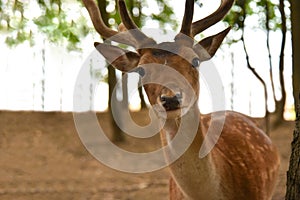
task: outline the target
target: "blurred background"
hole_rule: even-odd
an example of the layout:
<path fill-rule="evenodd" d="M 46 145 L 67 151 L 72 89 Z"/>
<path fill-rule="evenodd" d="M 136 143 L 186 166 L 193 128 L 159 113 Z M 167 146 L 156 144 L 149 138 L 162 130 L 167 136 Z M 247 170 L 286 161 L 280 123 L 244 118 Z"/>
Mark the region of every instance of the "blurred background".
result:
<path fill-rule="evenodd" d="M 122 76 L 120 72 L 108 70 L 106 64 L 101 55 L 94 54 L 93 42 L 102 40 L 94 31 L 87 12 L 80 1 L 70 1 L 1 1 L 0 27 L 1 53 L 0 67 L 1 73 L 0 93 L 2 97 L 0 101 L 0 109 L 7 110 L 65 111 L 73 111 L 73 93 L 75 85 L 75 81 L 81 67 L 88 61 L 90 65 L 90 78 L 98 81 L 98 91 L 93 109 L 97 111 L 106 111 L 108 104 L 108 88 L 113 86 Z M 293 74 L 292 53 L 291 5 L 289 1 L 263 0 L 250 1 L 244 0 L 238 0 L 225 20 L 199 35 L 196 39 L 200 39 L 215 33 L 230 25 L 232 29 L 222 47 L 212 60 L 219 70 L 223 82 L 226 96 L 226 109 L 239 111 L 248 115 L 262 118 L 266 112 L 276 112 L 279 118 L 295 119 L 293 90 L 297 89 L 297 80 L 293 85 L 293 79 L 299 79 L 299 74 Z M 137 1 L 128 1 L 128 6 L 136 23 L 141 27 L 152 29 L 171 30 L 178 31 L 179 24 L 182 18 L 184 2 L 164 1 L 155 1 L 151 2 L 141 0 Z M 120 22 L 115 1 L 98 1 L 102 7 L 104 18 L 110 26 L 116 28 Z M 195 13 L 194 20 L 202 18 L 211 13 L 218 7 L 219 1 L 206 2 L 198 0 L 195 5 Z M 146 104 L 141 89 L 137 94 L 124 94 L 132 109 L 144 108 Z M 201 101 L 206 102 L 207 95 L 201 95 Z M 202 108 L 203 112 L 210 112 L 207 105 Z M 121 97 L 126 87 L 118 91 Z M 205 84 L 202 84 L 201 92 L 205 90 Z M 121 84 L 116 86 L 121 88 Z M 142 96 L 140 101 L 138 96 Z"/>
<path fill-rule="evenodd" d="M 0 0 L 0 145 L 2 152 L 0 164 L 0 174 L 3 179 L 0 183 L 0 194 L 5 199 L 16 199 L 15 194 L 20 194 L 17 198 L 59 199 L 148 199 L 142 194 L 157 194 L 159 199 L 167 194 L 167 176 L 164 171 L 155 174 L 135 177 L 114 172 L 102 166 L 99 170 L 98 163 L 89 155 L 79 141 L 72 119 L 73 106 L 75 83 L 82 65 L 89 66 L 85 75 L 91 80 L 79 86 L 84 91 L 78 98 L 83 98 L 87 105 L 81 111 L 97 111 L 100 125 L 106 126 L 109 137 L 114 141 L 123 141 L 122 145 L 134 146 L 138 148 L 145 148 L 144 143 L 129 139 L 119 130 L 111 116 L 109 106 L 113 88 L 117 87 L 116 98 L 135 113 L 132 118 L 143 119 L 140 123 L 147 123 L 147 109 L 149 104 L 142 88 L 136 88 L 139 80 L 133 73 L 125 80 L 125 84 L 120 84 L 122 73 L 113 69 L 93 47 L 94 41 L 103 41 L 95 31 L 88 14 L 81 1 L 71 0 Z M 197 41 L 221 31 L 228 26 L 233 27 L 212 61 L 218 70 L 223 83 L 226 101 L 226 109 L 241 112 L 252 117 L 266 119 L 263 123 L 263 128 L 271 131 L 271 136 L 278 144 L 283 160 L 281 179 L 276 199 L 283 199 L 285 187 L 285 172 L 288 166 L 289 150 L 293 123 L 287 122 L 296 119 L 295 110 L 300 84 L 300 73 L 299 40 L 298 13 L 300 9 L 298 0 L 236 0 L 235 4 L 225 19 L 196 37 Z M 179 31 L 185 1 L 141 0 L 126 0 L 127 6 L 136 24 L 147 33 L 148 29 L 160 29 L 163 33 Z M 103 19 L 108 26 L 116 29 L 120 21 L 115 0 L 97 0 Z M 220 0 L 196 0 L 194 21 L 203 18 L 218 8 Z M 207 113 L 212 111 L 209 94 L 204 83 L 201 79 L 201 94 L 199 105 L 201 112 Z M 114 182 L 118 185 L 118 178 L 126 182 L 129 176 L 131 181 L 126 191 L 115 185 L 107 188 L 97 187 L 92 190 L 90 185 L 99 181 Z M 152 142 L 153 149 L 159 148 L 159 141 Z M 152 182 L 155 177 L 163 177 L 162 181 Z M 78 195 L 78 190 L 89 195 Z M 27 153 L 33 157 L 23 157 Z M 70 163 L 74 164 L 73 168 L 68 167 Z M 43 165 L 46 171 L 40 169 Z M 66 179 L 61 178 L 66 174 Z"/>

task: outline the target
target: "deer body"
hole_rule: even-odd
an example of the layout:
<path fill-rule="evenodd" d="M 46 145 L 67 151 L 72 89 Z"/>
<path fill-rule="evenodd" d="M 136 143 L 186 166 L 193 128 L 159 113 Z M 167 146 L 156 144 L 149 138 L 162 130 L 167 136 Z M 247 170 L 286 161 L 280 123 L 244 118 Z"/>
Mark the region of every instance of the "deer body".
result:
<path fill-rule="evenodd" d="M 140 31 L 129 16 L 124 0 L 119 0 L 119 9 L 123 24 L 119 28 L 127 32 L 121 33 L 108 28 L 103 22 L 98 8 L 93 0 L 83 0 L 92 20 L 96 30 L 105 38 L 109 38 L 113 41 L 133 46 L 137 52 L 131 52 L 109 44 L 95 43 L 97 50 L 116 68 L 124 72 L 135 71 L 139 73 L 143 82 L 148 83 L 143 85 L 150 102 L 163 124 L 161 135 L 162 144 L 169 147 L 165 152 L 165 157 L 169 165 L 171 175 L 170 186 L 170 200 L 188 199 L 199 200 L 270 200 L 275 186 L 279 165 L 279 157 L 276 149 L 266 134 L 261 130 L 247 117 L 241 114 L 230 111 L 226 112 L 224 124 L 219 137 L 213 149 L 203 158 L 199 157 L 200 148 L 203 144 L 209 128 L 212 122 L 221 123 L 219 118 L 214 119 L 212 115 L 200 115 L 197 103 L 199 96 L 199 68 L 201 62 L 209 60 L 216 52 L 230 28 L 206 38 L 195 44 L 193 37 L 221 20 L 231 8 L 234 0 L 221 0 L 221 4 L 215 12 L 201 20 L 192 23 L 194 0 L 186 0 L 184 16 L 180 33 L 174 38 L 174 42 L 157 43 Z M 195 123 L 197 127 L 195 136 L 186 150 L 176 161 L 172 163 L 172 158 L 176 153 L 178 146 L 173 143 L 177 135 L 181 134 L 188 138 L 193 132 L 192 127 Z M 184 121 L 185 127 L 183 131 L 179 128 Z M 155 84 L 147 79 L 166 84 Z"/>
<path fill-rule="evenodd" d="M 183 191 L 183 195 L 178 195 L 178 190 L 170 194 L 170 199 L 175 200 L 185 197 L 184 199 L 198 199 L 213 200 L 217 199 L 224 200 L 237 200 L 241 199 L 248 200 L 267 200 L 271 199 L 276 180 L 278 174 L 279 158 L 276 149 L 269 139 L 250 119 L 243 115 L 232 111 L 226 111 L 226 119 L 223 131 L 217 143 L 209 155 L 201 159 L 199 157 L 199 151 L 206 132 L 209 126 L 210 115 L 203 115 L 200 122 L 201 126 L 198 131 L 194 141 L 186 152 L 175 162 L 170 165 L 170 171 L 172 175 L 172 181 L 176 182 L 179 192 Z M 175 131 L 168 127 L 161 133 L 166 145 L 169 137 L 167 134 Z M 173 128 L 176 129 L 176 123 L 172 123 Z"/>

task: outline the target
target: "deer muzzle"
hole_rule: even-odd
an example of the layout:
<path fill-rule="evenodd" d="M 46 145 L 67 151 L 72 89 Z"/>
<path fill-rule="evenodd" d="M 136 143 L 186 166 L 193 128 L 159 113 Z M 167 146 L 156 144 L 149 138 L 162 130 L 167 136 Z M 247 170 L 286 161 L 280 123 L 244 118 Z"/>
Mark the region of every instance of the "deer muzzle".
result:
<path fill-rule="evenodd" d="M 169 96 L 163 95 L 160 96 L 160 100 L 162 105 L 165 109 L 166 111 L 170 111 L 180 109 L 182 102 L 182 93 L 177 93 L 173 96 Z"/>

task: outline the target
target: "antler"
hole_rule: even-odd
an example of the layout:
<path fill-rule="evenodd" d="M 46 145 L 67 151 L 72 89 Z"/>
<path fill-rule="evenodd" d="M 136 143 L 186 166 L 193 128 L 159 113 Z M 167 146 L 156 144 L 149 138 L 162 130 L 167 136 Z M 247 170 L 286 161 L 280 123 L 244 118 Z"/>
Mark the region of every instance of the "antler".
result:
<path fill-rule="evenodd" d="M 130 33 L 135 39 L 138 43 L 138 47 L 140 47 L 144 45 L 155 44 L 157 43 L 151 38 L 147 37 L 144 33 L 140 31 L 134 22 L 131 18 L 129 14 L 124 0 L 118 0 L 119 8 L 120 15 L 123 23 L 125 27 L 129 30 L 133 30 L 135 31 L 130 31 Z"/>
<path fill-rule="evenodd" d="M 221 4 L 217 10 L 208 16 L 200 20 L 193 23 L 192 24 L 192 37 L 193 37 L 203 31 L 210 27 L 218 22 L 223 19 L 223 18 L 231 8 L 233 4 L 234 0 L 221 0 Z"/>
<path fill-rule="evenodd" d="M 127 10 L 126 5 L 124 0 L 118 0 L 120 15 L 123 23 L 127 30 L 129 30 L 130 36 L 125 33 L 122 34 L 107 27 L 103 21 L 99 9 L 94 0 L 82 0 L 89 13 L 91 19 L 96 30 L 101 36 L 105 38 L 109 38 L 114 41 L 132 46 L 138 49 L 145 45 L 151 45 L 156 43 L 153 39 L 148 37 L 142 32 L 138 28 L 129 15 Z M 219 21 L 224 17 L 233 5 L 234 0 L 221 0 L 221 4 L 217 10 L 208 16 L 200 20 L 193 23 L 192 22 L 194 10 L 194 0 L 186 0 L 184 16 L 182 22 L 182 26 L 180 32 L 176 37 L 175 40 L 181 40 L 185 41 L 188 36 L 192 38 L 199 33 L 205 30 Z M 187 43 L 192 43 L 191 41 Z"/>
<path fill-rule="evenodd" d="M 184 45 L 189 46 L 193 46 L 193 40 L 191 39 L 192 35 L 191 36 L 192 30 L 191 28 L 193 16 L 194 10 L 194 0 L 186 0 L 185 6 L 185 10 L 181 28 L 180 33 L 177 34 L 175 38 L 175 41 L 182 43 Z"/>
<path fill-rule="evenodd" d="M 83 0 L 83 2 L 85 6 L 88 11 L 93 24 L 96 30 L 99 34 L 105 38 L 108 38 L 116 34 L 117 34 L 117 32 L 107 27 L 103 21 L 100 13 L 99 9 L 96 4 L 93 0 Z"/>
<path fill-rule="evenodd" d="M 128 30 L 132 29 L 136 29 L 132 31 L 130 31 L 130 37 L 128 37 L 129 35 L 125 33 L 121 33 L 110 28 L 106 26 L 102 19 L 100 11 L 94 0 L 82 0 L 89 14 L 95 29 L 103 38 L 107 39 L 109 38 L 114 41 L 132 46 L 136 48 L 138 48 L 143 44 L 152 44 L 156 42 L 153 39 L 149 38 L 143 33 L 139 30 L 130 17 L 127 11 L 127 9 L 124 0 L 119 0 L 120 16 L 121 14 L 122 21 L 124 25 Z"/>
<path fill-rule="evenodd" d="M 176 37 L 175 39 L 178 40 L 182 39 L 185 40 L 189 37 L 184 37 L 184 35 L 188 36 L 192 38 L 199 33 L 205 30 L 219 21 L 225 16 L 232 6 L 234 1 L 235 0 L 221 0 L 221 4 L 217 10 L 208 16 L 200 20 L 193 23 L 192 22 L 194 10 L 194 0 L 186 0 L 184 16 L 182 22 L 182 26 L 180 32 Z"/>
<path fill-rule="evenodd" d="M 182 24 L 181 28 L 180 33 L 184 34 L 188 36 L 191 36 L 191 26 L 193 17 L 194 9 L 194 0 L 186 0 L 185 9 L 184 18 L 183 16 Z"/>

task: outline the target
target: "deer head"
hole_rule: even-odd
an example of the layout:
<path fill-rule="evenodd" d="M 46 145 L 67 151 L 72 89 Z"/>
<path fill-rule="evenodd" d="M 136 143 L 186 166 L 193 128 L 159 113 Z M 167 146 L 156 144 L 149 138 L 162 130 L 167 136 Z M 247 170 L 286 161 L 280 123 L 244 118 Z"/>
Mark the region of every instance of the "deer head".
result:
<path fill-rule="evenodd" d="M 182 114 L 182 110 L 187 110 L 196 100 L 190 97 L 194 96 L 198 97 L 199 89 L 199 73 L 197 68 L 200 66 L 201 62 L 209 60 L 216 52 L 230 29 L 228 28 L 221 32 L 195 43 L 193 38 L 197 35 L 222 19 L 232 6 L 234 0 L 222 0 L 220 6 L 215 12 L 201 20 L 192 23 L 194 8 L 194 0 L 186 0 L 185 11 L 180 32 L 176 36 L 173 42 L 165 42 L 157 44 L 152 38 L 150 38 L 140 31 L 131 18 L 128 13 L 124 0 L 118 0 L 119 10 L 122 21 L 119 29 L 126 32 L 115 31 L 107 27 L 102 20 L 101 15 L 97 6 L 93 0 L 82 0 L 89 13 L 96 31 L 104 38 L 113 41 L 131 46 L 135 48 L 137 52 L 131 52 L 109 44 L 99 43 L 94 44 L 97 50 L 116 68 L 124 72 L 137 71 L 143 78 L 156 77 L 156 81 L 165 81 L 166 84 L 161 85 L 152 83 L 145 84 L 144 88 L 152 105 L 158 105 L 167 112 L 170 117 L 177 117 Z M 167 74 L 174 74 L 163 68 L 165 66 L 184 77 L 185 81 L 178 81 L 176 77 L 169 77 L 167 81 L 159 79 L 166 79 Z M 188 84 L 192 89 L 190 90 L 184 89 Z M 150 66 L 146 68 L 142 66 Z M 161 66 L 158 68 L 153 66 Z M 163 78 L 160 74 L 164 74 Z"/>

